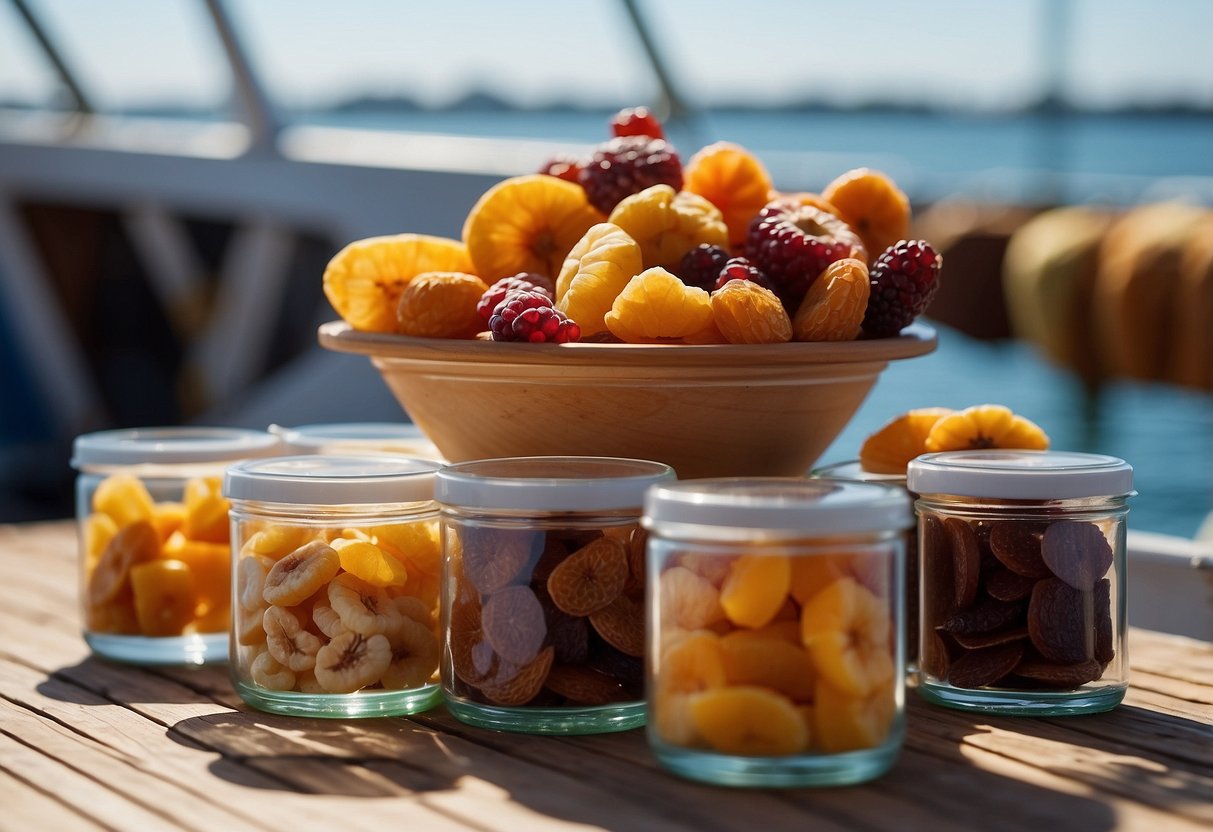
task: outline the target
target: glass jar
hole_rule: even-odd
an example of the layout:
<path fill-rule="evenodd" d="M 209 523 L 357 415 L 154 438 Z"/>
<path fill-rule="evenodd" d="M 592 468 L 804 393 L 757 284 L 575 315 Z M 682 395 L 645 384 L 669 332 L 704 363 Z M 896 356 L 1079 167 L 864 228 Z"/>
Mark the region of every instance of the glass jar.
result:
<path fill-rule="evenodd" d="M 115 660 L 139 664 L 199 664 L 226 660 L 230 610 L 230 561 L 228 505 L 219 492 L 225 465 L 240 459 L 271 454 L 280 446 L 277 438 L 265 432 L 230 428 L 165 427 L 103 431 L 76 437 L 71 465 L 79 472 L 76 482 L 76 508 L 80 545 L 80 593 L 85 639 L 94 653 Z"/>
<path fill-rule="evenodd" d="M 437 508 L 432 495 L 437 462 L 404 457 L 307 455 L 246 462 L 227 468 L 223 491 L 232 504 L 233 583 L 231 651 L 231 673 L 236 691 L 252 707 L 284 714 L 329 717 L 387 716 L 421 712 L 438 702 L 439 641 L 435 615 L 440 595 L 441 554 Z"/>
<path fill-rule="evenodd" d="M 436 498 L 442 507 L 445 551 L 443 681 L 446 706 L 461 721 L 488 728 L 542 734 L 582 734 L 624 730 L 644 724 L 644 533 L 638 526 L 646 488 L 675 478 L 670 466 L 650 461 L 591 457 L 534 457 L 485 460 L 451 465 L 437 474 Z"/>
<path fill-rule="evenodd" d="M 353 422 L 312 424 L 289 428 L 271 424 L 269 431 L 282 437 L 286 453 L 303 454 L 355 455 L 381 453 L 442 461 L 441 455 L 433 444 L 415 424 L 388 422 Z"/>
<path fill-rule="evenodd" d="M 688 481 L 652 488 L 647 495 L 642 526 L 650 532 L 648 547 L 649 610 L 648 741 L 661 765 L 689 779 L 734 786 L 836 786 L 874 779 L 889 769 L 901 749 L 904 733 L 904 529 L 913 523 L 904 491 L 882 485 L 823 479 L 737 479 Z"/>
<path fill-rule="evenodd" d="M 1109 456 L 1053 451 L 989 450 L 927 454 L 909 463 L 908 487 L 921 495 L 917 503 L 920 521 L 921 646 L 919 694 L 933 703 L 967 710 L 1021 715 L 1064 715 L 1107 711 L 1123 701 L 1128 671 L 1125 638 L 1125 550 L 1127 498 L 1132 495 L 1132 468 L 1122 460 Z"/>
<path fill-rule="evenodd" d="M 905 554 L 904 579 L 905 633 L 907 672 L 907 681 L 912 683 L 917 681 L 919 629 L 918 530 L 916 521 L 904 534 Z M 858 459 L 831 464 L 814 470 L 810 474 L 817 478 L 829 478 L 863 482 L 872 482 L 899 488 L 905 491 L 912 506 L 918 496 L 907 490 L 905 475 L 877 473 L 864 470 Z"/>

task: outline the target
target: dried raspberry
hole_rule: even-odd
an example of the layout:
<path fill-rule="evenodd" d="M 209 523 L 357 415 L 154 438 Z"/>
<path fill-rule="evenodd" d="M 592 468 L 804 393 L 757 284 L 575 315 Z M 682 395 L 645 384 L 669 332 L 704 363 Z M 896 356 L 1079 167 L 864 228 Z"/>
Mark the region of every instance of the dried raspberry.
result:
<path fill-rule="evenodd" d="M 549 175 L 568 181 L 574 184 L 579 184 L 579 176 L 584 163 L 582 159 L 567 155 L 559 154 L 549 159 L 538 171 L 538 173 Z"/>
<path fill-rule="evenodd" d="M 515 291 L 507 296 L 495 309 L 489 323 L 493 341 L 525 341 L 535 343 L 549 342 L 556 343 L 574 342 L 580 340 L 580 326 L 552 307 L 552 299 L 545 294 L 527 291 Z"/>
<path fill-rule="evenodd" d="M 770 278 L 786 308 L 792 313 L 796 310 L 810 286 L 828 265 L 864 249 L 857 234 L 839 218 L 823 210 L 791 200 L 778 200 L 765 206 L 751 224 L 745 246 L 745 255 Z"/>
<path fill-rule="evenodd" d="M 714 288 L 721 270 L 730 259 L 730 255 L 727 250 L 719 246 L 703 243 L 687 251 L 682 258 L 677 273 L 681 280 L 688 285 L 710 291 Z"/>
<path fill-rule="evenodd" d="M 657 184 L 667 184 L 677 191 L 681 190 L 683 182 L 681 161 L 673 147 L 666 140 L 644 136 L 624 136 L 612 139 L 599 145 L 590 160 L 581 171 L 579 180 L 586 192 L 589 202 L 602 213 L 607 214 L 624 198 Z"/>
<path fill-rule="evenodd" d="M 751 281 L 777 294 L 778 290 L 770 278 L 755 266 L 746 257 L 736 257 L 728 260 L 722 268 L 716 280 L 710 289 L 714 290 L 719 289 L 729 281 L 734 279 Z"/>
<path fill-rule="evenodd" d="M 632 136 L 647 136 L 653 138 L 664 139 L 665 135 L 661 124 L 648 108 L 644 107 L 622 109 L 613 118 L 610 124 L 613 135 L 617 137 Z"/>
<path fill-rule="evenodd" d="M 547 296 L 551 301 L 553 294 L 551 281 L 539 274 L 530 272 L 522 272 L 512 276 L 499 279 L 483 294 L 477 305 L 477 310 L 481 318 L 487 322 L 492 316 L 497 305 L 505 299 L 507 295 L 514 291 L 526 291 L 537 292 Z"/>
<path fill-rule="evenodd" d="M 863 324 L 864 333 L 870 337 L 887 337 L 895 335 L 908 325 L 927 307 L 937 291 L 942 260 L 929 243 L 921 240 L 907 241 L 903 240 L 885 250 L 872 266 L 870 276 L 871 292 Z"/>

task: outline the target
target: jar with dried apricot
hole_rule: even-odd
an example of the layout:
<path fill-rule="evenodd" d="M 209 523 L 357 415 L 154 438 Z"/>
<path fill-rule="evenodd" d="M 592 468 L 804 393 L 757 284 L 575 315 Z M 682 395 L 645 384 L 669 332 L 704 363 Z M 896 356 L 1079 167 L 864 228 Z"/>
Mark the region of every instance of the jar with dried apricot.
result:
<path fill-rule="evenodd" d="M 240 459 L 275 453 L 280 440 L 267 432 L 229 428 L 165 427 L 102 431 L 75 438 L 72 465 L 79 473 L 76 483 L 76 506 L 80 543 L 80 593 L 85 639 L 95 654 L 135 664 L 198 664 L 227 661 L 230 612 L 230 560 L 228 502 L 219 494 L 224 467 Z"/>
<path fill-rule="evenodd" d="M 434 475 L 440 465 L 432 460 L 386 455 L 337 456 L 324 454 L 251 461 L 227 468 L 223 493 L 231 501 L 233 561 L 231 675 L 238 694 L 252 707 L 283 714 L 326 717 L 390 716 L 421 712 L 439 702 L 437 609 L 440 595 L 441 553 L 437 507 L 433 500 Z"/>
<path fill-rule="evenodd" d="M 909 499 L 903 490 L 877 484 L 824 479 L 738 479 L 690 480 L 650 489 L 642 524 L 650 533 L 648 548 L 649 610 L 648 741 L 658 760 L 669 770 L 691 779 L 734 786 L 835 786 L 871 780 L 889 770 L 900 750 L 904 733 L 904 688 L 903 531 L 912 524 Z"/>
<path fill-rule="evenodd" d="M 921 495 L 916 504 L 920 521 L 921 645 L 919 694 L 932 703 L 961 709 L 1015 715 L 1065 715 L 1108 711 L 1122 701 L 1127 685 L 1124 576 L 1127 499 L 1133 495 L 1131 466 L 1116 457 L 1056 451 L 987 450 L 925 454 L 908 464 L 908 488 Z"/>
<path fill-rule="evenodd" d="M 443 693 L 449 711 L 462 722 L 494 729 L 547 734 L 583 734 L 625 730 L 644 724 L 645 586 L 644 558 L 646 534 L 638 525 L 646 488 L 675 478 L 670 466 L 656 462 L 614 458 L 553 456 L 481 460 L 448 466 L 437 474 L 435 496 L 442 507 L 445 559 L 443 610 Z"/>

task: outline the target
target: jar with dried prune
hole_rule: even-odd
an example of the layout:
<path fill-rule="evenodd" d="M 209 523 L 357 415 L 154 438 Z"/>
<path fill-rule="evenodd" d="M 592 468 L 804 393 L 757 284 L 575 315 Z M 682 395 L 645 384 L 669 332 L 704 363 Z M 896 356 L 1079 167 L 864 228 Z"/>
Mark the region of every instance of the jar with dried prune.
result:
<path fill-rule="evenodd" d="M 582 734 L 625 730 L 644 724 L 645 587 L 644 560 L 646 533 L 638 526 L 644 494 L 648 487 L 675 478 L 670 466 L 652 461 L 598 457 L 554 456 L 481 460 L 450 465 L 436 475 L 435 497 L 442 507 L 444 537 L 443 694 L 449 711 L 463 722 L 493 729 L 549 734 Z"/>
<path fill-rule="evenodd" d="M 926 454 L 909 463 L 908 488 L 921 495 L 917 503 L 920 521 L 921 647 L 919 694 L 933 703 L 968 710 L 1020 715 L 1064 715 L 1109 711 L 1122 701 L 1127 685 L 1125 629 L 1125 550 L 1127 499 L 1133 495 L 1131 466 L 1116 457 L 1058 451 L 988 450 Z"/>
<path fill-rule="evenodd" d="M 76 482 L 76 505 L 80 542 L 80 591 L 85 640 L 96 654 L 127 663 L 154 665 L 215 663 L 227 661 L 230 612 L 230 560 L 228 502 L 219 494 L 224 467 L 237 460 L 276 453 L 279 439 L 263 431 L 218 427 L 180 427 L 174 426 L 111 430 L 81 435 L 74 441 L 72 465 L 80 472 Z"/>
<path fill-rule="evenodd" d="M 648 742 L 660 764 L 683 777 L 717 784 L 760 787 L 835 786 L 875 779 L 890 768 L 901 749 L 904 735 L 904 531 L 913 524 L 905 490 L 882 485 L 825 479 L 734 479 L 686 481 L 649 489 L 642 524 L 651 534 L 648 546 L 649 613 Z"/>
<path fill-rule="evenodd" d="M 246 703 L 262 710 L 301 716 L 346 717 L 403 715 L 424 711 L 440 701 L 437 613 L 441 584 L 441 549 L 437 506 L 432 499 L 437 462 L 389 455 L 362 456 L 310 455 L 251 461 L 227 468 L 223 492 L 231 502 L 233 562 L 231 673 L 235 689 Z"/>

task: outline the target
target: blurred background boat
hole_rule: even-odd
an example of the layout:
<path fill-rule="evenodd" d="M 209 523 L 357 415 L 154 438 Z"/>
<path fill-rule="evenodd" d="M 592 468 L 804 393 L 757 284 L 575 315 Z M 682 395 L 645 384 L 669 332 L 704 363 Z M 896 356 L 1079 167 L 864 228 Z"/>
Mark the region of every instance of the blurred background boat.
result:
<path fill-rule="evenodd" d="M 853 458 L 864 435 L 908 407 L 1002 402 L 1047 428 L 1055 447 L 1117 454 L 1134 463 L 1139 493 L 1130 526 L 1188 541 L 1198 536 L 1213 503 L 1213 230 L 1213 6 L 1200 0 L 1035 2 L 988 7 L 956 2 L 930 4 L 908 17 L 889 0 L 840 5 L 759 0 L 740 11 L 725 3 L 573 0 L 556 7 L 541 2 L 417 4 L 354 0 L 341 5 L 277 0 L 119 0 L 101 5 L 72 0 L 9 0 L 0 10 L 0 521 L 63 516 L 71 511 L 70 440 L 99 428 L 188 422 L 255 426 L 406 418 L 367 361 L 316 347 L 316 325 L 336 317 L 321 293 L 320 275 L 329 257 L 352 238 L 408 231 L 456 236 L 475 197 L 501 177 L 537 170 L 552 154 L 584 152 L 607 135 L 607 119 L 620 106 L 650 105 L 685 158 L 710 141 L 733 140 L 756 152 L 784 190 L 816 190 L 848 167 L 871 166 L 893 175 L 915 203 L 915 234 L 934 241 L 947 261 L 941 292 L 928 315 L 942 331 L 938 353 L 890 369 L 821 462 Z"/>

